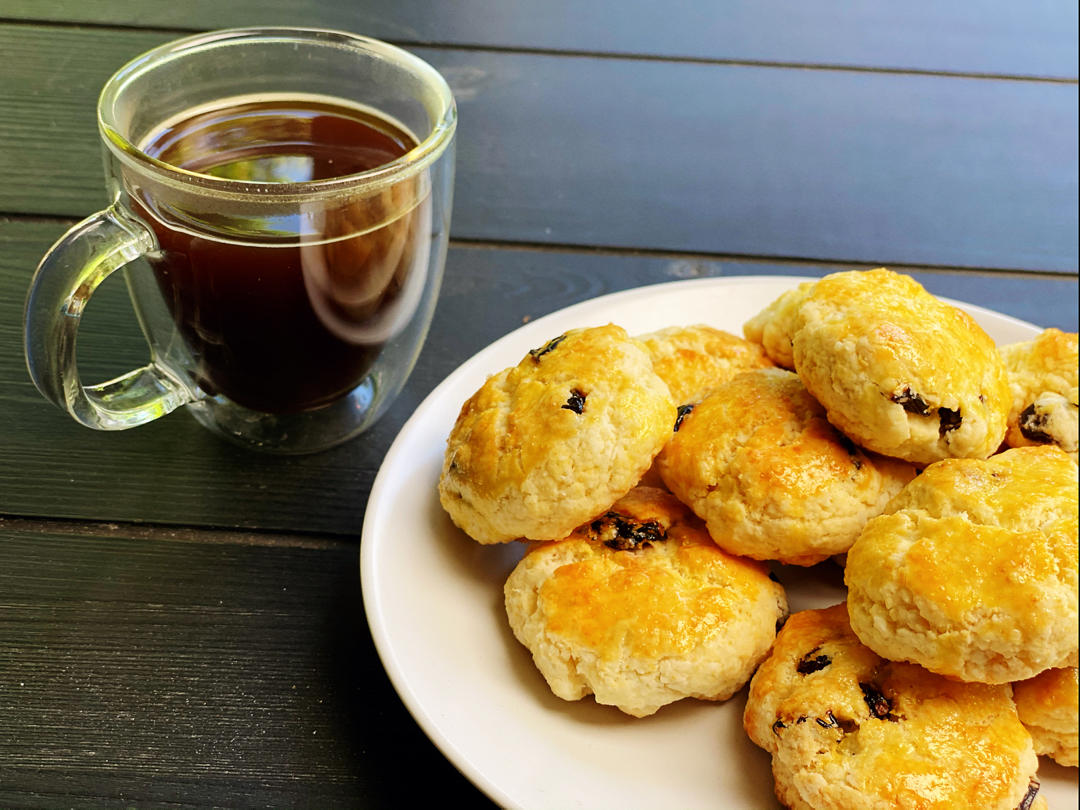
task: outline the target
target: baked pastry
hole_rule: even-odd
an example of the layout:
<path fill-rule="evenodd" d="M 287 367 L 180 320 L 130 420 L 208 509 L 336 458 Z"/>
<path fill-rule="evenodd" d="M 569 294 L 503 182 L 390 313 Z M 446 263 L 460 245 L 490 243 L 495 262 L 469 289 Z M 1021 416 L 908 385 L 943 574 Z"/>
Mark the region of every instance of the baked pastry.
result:
<path fill-rule="evenodd" d="M 774 560 L 797 565 L 811 565 L 848 550 L 868 519 L 881 513 L 887 503 L 916 473 L 907 462 L 869 455 L 828 424 L 823 407 L 808 393 L 794 372 L 773 368 L 746 371 L 724 384 L 682 416 L 677 430 L 655 463 L 666 486 L 706 522 L 714 541 L 727 551 L 761 560 Z"/>
<path fill-rule="evenodd" d="M 852 627 L 862 642 L 886 659 L 914 661 L 933 671 L 962 680 L 998 683 L 1027 679 L 1047 668 L 1075 665 L 1078 645 L 1077 465 L 1057 447 L 1013 448 L 986 460 L 951 459 L 929 466 L 888 505 L 885 514 L 871 520 L 847 554 L 845 580 Z"/>
<path fill-rule="evenodd" d="M 792 342 L 795 326 L 795 315 L 802 302 L 808 295 L 815 282 L 807 281 L 785 292 L 743 325 L 744 336 L 750 341 L 761 344 L 768 357 L 777 365 L 790 370 L 794 370 L 794 363 Z"/>
<path fill-rule="evenodd" d="M 773 366 L 760 345 L 710 326 L 699 325 L 675 326 L 638 336 L 652 355 L 654 371 L 667 383 L 673 399 L 677 405 L 700 402 L 713 388 L 747 369 Z"/>
<path fill-rule="evenodd" d="M 1032 735 L 1036 752 L 1041 755 L 1047 755 L 1063 766 L 1078 767 L 1078 715 L 1079 709 L 1077 667 L 1048 669 L 1032 678 L 1013 684 L 1013 693 L 1020 720 Z"/>
<path fill-rule="evenodd" d="M 712 542 L 698 519 L 668 492 L 639 486 L 611 507 L 610 511 L 576 530 L 567 539 L 532 546 L 505 582 L 505 607 L 514 636 L 532 652 L 534 662 L 556 696 L 573 701 L 592 693 L 598 703 L 612 705 L 634 717 L 648 716 L 667 704 L 687 697 L 723 701 L 743 686 L 766 653 L 787 610 L 785 591 L 762 564 L 725 553 Z"/>
<path fill-rule="evenodd" d="M 807 388 L 826 408 L 830 421 L 860 445 L 876 452 L 924 465 L 948 457 L 987 457 L 998 449 L 1004 437 L 1011 398 L 1005 366 L 991 338 L 968 314 L 935 298 L 913 279 L 882 268 L 870 271 L 848 271 L 829 275 L 815 282 L 793 315 L 793 356 L 795 368 Z"/>
<path fill-rule="evenodd" d="M 664 382 L 654 373 L 649 352 L 619 326 L 609 325 L 570 331 L 531 351 L 516 365 L 491 376 L 463 406 L 449 436 L 439 486 L 440 501 L 454 522 L 475 540 L 487 544 L 525 538 L 539 540 L 563 538 L 582 523 L 603 512 L 636 484 L 670 435 L 677 411 Z"/>
<path fill-rule="evenodd" d="M 1007 366 L 1012 399 L 1006 442 L 1011 448 L 1041 444 L 1055 444 L 1071 455 L 1075 462 L 1078 457 L 1078 433 L 1080 422 L 1078 406 L 1078 335 L 1051 328 L 1045 330 L 1033 340 L 1001 347 L 1000 352 Z"/>
<path fill-rule="evenodd" d="M 859 642 L 848 623 L 844 604 L 792 614 L 778 636 L 770 654 L 752 678 L 744 714 L 744 728 L 753 742 L 770 753 L 777 798 L 791 810 L 885 810 L 899 807 L 908 810 L 1012 810 L 1044 806 L 1036 777 L 1038 762 L 1030 736 L 1019 720 L 1008 686 L 955 682 L 912 664 L 885 660 Z"/>

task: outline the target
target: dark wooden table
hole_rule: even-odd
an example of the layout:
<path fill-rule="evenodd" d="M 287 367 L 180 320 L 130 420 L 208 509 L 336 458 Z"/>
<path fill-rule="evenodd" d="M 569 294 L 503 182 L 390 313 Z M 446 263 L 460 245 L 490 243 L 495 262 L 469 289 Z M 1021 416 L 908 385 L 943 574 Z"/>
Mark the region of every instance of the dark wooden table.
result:
<path fill-rule="evenodd" d="M 434 4 L 419 0 L 0 0 L 0 662 L 0 807 L 395 807 L 488 801 L 428 741 L 398 699 L 374 649 L 364 616 L 358 573 L 360 530 L 371 483 L 394 436 L 424 395 L 468 356 L 527 320 L 606 292 L 685 277 L 819 273 L 885 264 L 913 274 L 931 290 L 1047 326 L 1077 331 L 1077 11 L 1073 2 L 870 3 L 688 0 L 649 4 L 607 0 L 467 0 Z M 255 23 L 336 27 L 389 39 L 433 62 L 453 85 L 460 113 L 456 198 L 446 277 L 430 337 L 407 388 L 389 415 L 364 437 L 331 451 L 299 459 L 253 455 L 218 441 L 182 412 L 130 432 L 103 434 L 81 428 L 38 396 L 27 375 L 21 349 L 22 308 L 29 279 L 41 254 L 68 226 L 104 203 L 93 107 L 102 82 L 122 63 L 149 47 L 190 32 Z M 111 279 L 92 299 L 79 347 L 84 379 L 104 379 L 146 358 L 120 279 Z"/>

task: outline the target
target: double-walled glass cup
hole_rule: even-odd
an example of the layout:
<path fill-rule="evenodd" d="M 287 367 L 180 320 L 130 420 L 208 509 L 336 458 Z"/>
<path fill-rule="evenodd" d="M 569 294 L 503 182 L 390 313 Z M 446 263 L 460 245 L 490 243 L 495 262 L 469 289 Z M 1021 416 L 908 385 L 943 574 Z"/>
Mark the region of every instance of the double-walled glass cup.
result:
<path fill-rule="evenodd" d="M 25 312 L 25 347 L 29 371 L 40 392 L 86 426 L 107 430 L 134 427 L 184 406 L 204 425 L 244 445 L 289 454 L 319 450 L 353 437 L 375 422 L 404 385 L 424 341 L 439 292 L 451 213 L 456 112 L 451 90 L 436 70 L 410 53 L 370 38 L 326 30 L 258 28 L 211 32 L 164 45 L 130 62 L 108 81 L 99 98 L 98 119 L 104 150 L 109 207 L 77 224 L 48 251 L 33 277 Z M 75 344 L 82 311 L 98 283 L 121 268 L 150 351 L 149 364 L 103 384 L 85 385 L 77 372 Z M 354 132 L 390 139 L 401 147 L 391 157 L 359 170 L 339 157 L 351 153 Z M 290 147 L 290 139 L 306 143 L 314 137 L 326 154 Z M 213 135 L 206 136 L 181 132 L 194 121 Z"/>

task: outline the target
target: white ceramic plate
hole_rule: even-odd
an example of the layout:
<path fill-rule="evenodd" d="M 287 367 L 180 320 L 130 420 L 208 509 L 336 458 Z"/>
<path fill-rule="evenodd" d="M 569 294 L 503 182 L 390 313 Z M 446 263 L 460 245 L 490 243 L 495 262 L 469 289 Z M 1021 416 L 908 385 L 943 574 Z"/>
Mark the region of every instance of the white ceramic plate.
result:
<path fill-rule="evenodd" d="M 570 328 L 616 323 L 635 334 L 678 324 L 706 323 L 740 335 L 743 322 L 805 277 L 734 277 L 673 282 L 604 296 L 543 317 L 498 340 L 462 365 L 428 396 L 395 440 L 374 483 L 362 531 L 361 563 L 364 603 L 377 649 L 400 696 L 421 727 L 457 768 L 502 807 L 559 809 L 710 808 L 775 809 L 768 755 L 751 744 L 740 726 L 745 690 L 723 704 L 684 700 L 637 720 L 592 701 L 564 702 L 551 694 L 526 650 L 511 636 L 502 606 L 502 583 L 522 553 L 518 546 L 480 546 L 455 528 L 440 508 L 436 488 L 447 436 L 463 402 L 493 373 L 518 362 L 525 353 Z M 782 571 L 792 610 L 825 606 L 843 600 L 842 578 L 833 565 Z M 1039 768 L 1050 808 L 1077 807 L 1077 772 L 1044 759 Z M 963 305 L 1000 344 L 1030 339 L 1039 331 L 1029 324 L 981 308 Z"/>

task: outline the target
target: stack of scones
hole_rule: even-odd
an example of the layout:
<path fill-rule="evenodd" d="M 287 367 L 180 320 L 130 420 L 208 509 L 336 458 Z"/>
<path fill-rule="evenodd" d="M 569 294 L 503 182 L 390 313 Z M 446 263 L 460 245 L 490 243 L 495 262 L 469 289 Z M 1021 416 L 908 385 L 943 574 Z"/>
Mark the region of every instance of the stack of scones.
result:
<path fill-rule="evenodd" d="M 744 325 L 745 339 L 704 325 L 677 326 L 634 337 L 615 324 L 568 330 L 493 376 L 464 404 L 449 436 L 439 486 L 440 502 L 456 525 L 478 543 L 524 543 L 527 550 L 504 584 L 508 621 L 555 695 L 570 701 L 589 696 L 638 718 L 680 699 L 726 700 L 750 683 L 742 722 L 750 740 L 771 754 L 776 796 L 789 808 L 1045 808 L 1038 790 L 1038 754 L 1077 766 L 1078 533 L 1077 476 L 1077 335 L 1049 329 L 1030 342 L 999 347 L 968 314 L 936 298 L 907 276 L 879 269 L 836 273 L 793 287 Z M 847 594 L 843 604 L 791 614 L 775 566 L 842 565 Z"/>

